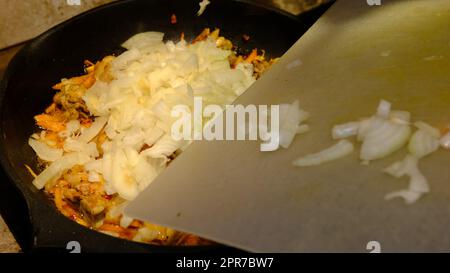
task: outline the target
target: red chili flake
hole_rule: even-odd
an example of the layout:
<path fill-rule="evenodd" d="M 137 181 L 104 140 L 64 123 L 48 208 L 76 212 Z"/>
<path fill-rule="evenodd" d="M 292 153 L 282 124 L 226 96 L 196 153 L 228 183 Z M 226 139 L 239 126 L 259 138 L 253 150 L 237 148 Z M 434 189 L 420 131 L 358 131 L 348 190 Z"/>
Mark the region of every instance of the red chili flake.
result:
<path fill-rule="evenodd" d="M 111 200 L 113 196 L 112 195 L 108 195 L 106 193 L 103 197 L 107 200 Z"/>
<path fill-rule="evenodd" d="M 176 24 L 177 22 L 177 18 L 175 14 L 172 14 L 170 18 L 170 23 L 172 24 Z"/>

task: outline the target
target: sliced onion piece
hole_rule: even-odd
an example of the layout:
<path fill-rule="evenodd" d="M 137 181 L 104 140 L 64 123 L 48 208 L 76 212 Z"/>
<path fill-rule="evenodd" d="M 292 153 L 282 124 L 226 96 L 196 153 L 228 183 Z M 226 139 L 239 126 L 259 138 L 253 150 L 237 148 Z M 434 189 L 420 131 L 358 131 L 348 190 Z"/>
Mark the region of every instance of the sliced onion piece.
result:
<path fill-rule="evenodd" d="M 139 33 L 133 36 L 123 43 L 122 46 L 123 47 L 130 50 L 134 48 L 139 49 L 141 49 L 147 47 L 155 45 L 153 44 L 161 43 L 163 40 L 164 34 L 165 33 L 149 31 L 151 32 L 145 32 Z"/>
<path fill-rule="evenodd" d="M 390 120 L 396 123 L 405 124 L 409 124 L 410 122 L 411 116 L 410 112 L 406 111 L 394 110 L 392 111 L 391 111 L 389 116 Z"/>
<path fill-rule="evenodd" d="M 377 111 L 377 115 L 380 117 L 384 118 L 388 118 L 390 113 L 391 107 L 391 103 L 387 101 L 383 100 L 381 100 L 378 106 Z"/>
<path fill-rule="evenodd" d="M 429 124 L 422 121 L 417 121 L 419 122 L 415 122 L 414 124 L 418 129 L 426 132 L 432 136 L 436 138 L 438 138 L 440 137 L 440 133 L 439 129 L 436 128 L 430 125 Z"/>
<path fill-rule="evenodd" d="M 28 142 L 28 143 L 32 148 L 35 152 L 39 158 L 45 161 L 52 162 L 57 160 L 63 156 L 63 150 L 57 148 L 51 147 L 45 143 L 35 139 L 31 138 L 30 138 Z"/>
<path fill-rule="evenodd" d="M 108 120 L 108 117 L 104 116 L 100 116 L 102 117 L 97 117 L 90 127 L 84 130 L 81 134 L 78 139 L 81 142 L 85 142 L 85 143 L 89 142 L 98 135 L 105 125 Z"/>
<path fill-rule="evenodd" d="M 99 152 L 98 152 L 96 143 L 90 142 L 91 143 L 86 143 L 75 140 L 69 138 L 65 140 L 64 147 L 64 151 L 69 152 L 79 152 L 90 156 L 94 158 L 98 157 L 99 156 Z"/>
<path fill-rule="evenodd" d="M 406 204 L 412 204 L 416 202 L 422 195 L 422 193 L 412 191 L 408 190 L 399 190 L 401 191 L 397 191 L 386 194 L 385 198 L 386 200 L 390 200 L 394 198 L 399 197 L 403 198 Z"/>
<path fill-rule="evenodd" d="M 93 171 L 89 171 L 88 174 L 88 181 L 91 182 L 99 182 L 101 181 L 101 177 L 100 176 L 97 172 Z"/>
<path fill-rule="evenodd" d="M 152 241 L 158 238 L 159 235 L 160 237 L 160 233 L 156 230 L 153 228 L 144 225 L 142 228 L 139 228 L 136 234 L 133 238 L 133 240 L 138 242 L 147 241 Z"/>
<path fill-rule="evenodd" d="M 125 200 L 133 200 L 137 196 L 139 192 L 138 188 L 138 184 L 132 175 L 132 166 L 130 166 L 126 155 L 124 149 L 117 149 L 112 156 L 111 175 L 111 185 L 116 192 Z"/>
<path fill-rule="evenodd" d="M 449 132 L 443 136 L 440 140 L 440 144 L 443 148 L 448 149 L 450 149 L 450 132 Z"/>
<path fill-rule="evenodd" d="M 101 172 L 102 166 L 102 158 L 94 160 L 93 160 L 89 162 L 84 165 L 84 169 L 88 171 L 92 171 Z"/>
<path fill-rule="evenodd" d="M 357 135 L 357 140 L 359 141 L 363 141 L 367 133 L 368 132 L 371 125 L 372 118 L 363 118 L 359 123 L 359 125 Z"/>
<path fill-rule="evenodd" d="M 288 148 L 292 142 L 295 136 L 299 130 L 306 130 L 304 129 L 299 129 L 300 123 L 306 120 L 309 116 L 308 112 L 305 111 L 300 108 L 298 99 L 291 104 L 281 104 L 280 107 L 280 138 L 279 142 L 280 146 L 284 148 Z"/>
<path fill-rule="evenodd" d="M 58 134 L 59 136 L 64 138 L 72 136 L 74 133 L 80 129 L 80 122 L 77 120 L 70 120 L 70 121 L 66 123 L 66 129 Z"/>
<path fill-rule="evenodd" d="M 360 122 L 348 122 L 348 123 L 337 125 L 334 126 L 332 130 L 332 138 L 335 139 L 340 139 L 349 137 L 358 134 L 358 131 L 360 126 Z"/>
<path fill-rule="evenodd" d="M 294 165 L 303 167 L 308 166 L 314 166 L 319 165 L 323 163 L 332 161 L 346 156 L 352 153 L 354 149 L 353 145 L 350 141 L 346 140 L 340 140 L 339 142 L 332 146 L 328 148 L 317 153 L 307 155 L 298 159 L 293 162 Z"/>
<path fill-rule="evenodd" d="M 172 138 L 171 135 L 166 134 L 157 141 L 152 147 L 147 149 L 142 152 L 143 155 L 153 158 L 166 158 L 173 154 L 175 151 L 184 146 L 184 145 L 186 141 L 177 141 Z"/>
<path fill-rule="evenodd" d="M 430 154 L 435 151 L 439 148 L 439 139 L 440 135 L 438 130 L 425 123 L 421 122 L 422 123 L 416 123 L 416 125 L 419 129 L 412 136 L 409 142 L 408 149 L 411 154 L 418 158 L 421 158 L 425 156 Z"/>
<path fill-rule="evenodd" d="M 429 186 L 427 180 L 424 176 L 420 171 L 418 167 L 418 158 L 412 155 L 407 155 L 404 160 L 394 163 L 383 171 L 395 177 L 399 178 L 405 175 L 410 176 L 409 185 L 407 189 L 390 193 L 384 198 L 391 199 L 395 197 L 402 197 L 407 204 L 411 204 L 418 200 L 422 194 L 429 192 Z"/>
<path fill-rule="evenodd" d="M 76 165 L 82 165 L 89 161 L 90 157 L 86 155 L 79 153 L 68 153 L 57 160 L 53 162 L 42 172 L 33 180 L 33 184 L 39 189 L 42 189 L 45 185 L 45 184 L 58 178 L 62 175 L 63 172 L 71 168 Z"/>
<path fill-rule="evenodd" d="M 210 3 L 210 1 L 208 0 L 202 0 L 199 4 L 199 9 L 197 13 L 197 16 L 201 16 L 206 9 L 207 5 L 211 4 Z"/>
<path fill-rule="evenodd" d="M 110 219 L 114 219 L 119 217 L 122 215 L 125 208 L 129 203 L 130 202 L 125 201 L 121 203 L 111 207 L 107 212 L 105 218 Z"/>
<path fill-rule="evenodd" d="M 122 215 L 122 216 L 120 220 L 120 226 L 124 228 L 128 228 L 128 226 L 132 223 L 134 219 L 123 214 Z"/>
<path fill-rule="evenodd" d="M 411 132 L 409 125 L 403 124 L 397 124 L 385 119 L 377 117 L 371 119 L 370 125 L 365 134 L 362 145 L 360 154 L 360 158 L 367 161 L 379 159 L 387 156 L 401 148 L 408 142 Z"/>

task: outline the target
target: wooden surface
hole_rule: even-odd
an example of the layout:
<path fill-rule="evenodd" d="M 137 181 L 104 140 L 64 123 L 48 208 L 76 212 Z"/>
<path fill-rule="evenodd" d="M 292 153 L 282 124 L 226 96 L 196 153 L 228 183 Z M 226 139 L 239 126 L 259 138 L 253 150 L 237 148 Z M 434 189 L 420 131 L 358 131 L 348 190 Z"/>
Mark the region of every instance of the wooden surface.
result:
<path fill-rule="evenodd" d="M 2 218 L 0 216 L 0 253 L 15 253 L 20 251 L 20 248 L 16 242 L 14 238 L 10 232 L 7 226 L 4 222 Z"/>

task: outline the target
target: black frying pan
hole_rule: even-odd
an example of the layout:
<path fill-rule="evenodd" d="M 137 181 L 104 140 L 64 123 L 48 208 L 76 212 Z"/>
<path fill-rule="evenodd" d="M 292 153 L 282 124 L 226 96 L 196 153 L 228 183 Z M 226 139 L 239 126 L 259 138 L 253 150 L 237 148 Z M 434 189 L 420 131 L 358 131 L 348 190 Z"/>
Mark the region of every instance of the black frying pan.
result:
<path fill-rule="evenodd" d="M 83 60 L 87 59 L 95 61 L 109 54 L 119 54 L 122 50 L 119 45 L 129 37 L 139 32 L 152 30 L 166 33 L 165 39 L 179 40 L 180 32 L 184 32 L 188 40 L 194 37 L 205 27 L 220 28 L 223 35 L 233 41 L 244 53 L 254 48 L 265 49 L 268 55 L 274 57 L 281 56 L 331 4 L 326 5 L 298 17 L 270 8 L 255 5 L 245 1 L 213 0 L 201 17 L 196 16 L 199 0 L 132 0 L 117 2 L 89 11 L 51 29 L 27 44 L 12 60 L 0 85 L 0 160 L 8 178 L 2 173 L 0 187 L 0 206 L 3 215 L 24 251 L 67 251 L 66 246 L 69 241 L 79 241 L 83 251 L 100 252 L 159 252 L 182 251 L 225 251 L 225 247 L 168 247 L 147 245 L 115 238 L 84 228 L 60 214 L 46 196 L 31 184 L 32 178 L 25 168 L 24 163 L 36 169 L 36 156 L 26 142 L 36 128 L 34 124 L 33 116 L 41 112 L 51 101 L 54 93 L 50 87 L 64 77 L 79 75 L 83 73 Z M 170 14 L 177 14 L 178 23 L 174 25 L 170 24 Z M 252 38 L 247 43 L 242 40 L 242 34 L 248 34 Z"/>

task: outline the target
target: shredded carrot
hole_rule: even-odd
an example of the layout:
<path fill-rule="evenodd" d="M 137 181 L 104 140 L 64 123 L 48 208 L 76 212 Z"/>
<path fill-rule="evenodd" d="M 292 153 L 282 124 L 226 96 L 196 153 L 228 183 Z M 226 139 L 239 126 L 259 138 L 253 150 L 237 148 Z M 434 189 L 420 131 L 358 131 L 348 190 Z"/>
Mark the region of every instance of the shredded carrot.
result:
<path fill-rule="evenodd" d="M 85 71 L 88 73 L 93 73 L 95 70 L 95 64 L 94 66 L 90 66 L 85 68 Z"/>
<path fill-rule="evenodd" d="M 238 56 L 234 62 L 233 62 L 231 66 L 233 67 L 231 68 L 234 68 L 240 63 L 244 61 L 243 57 L 242 56 Z"/>
<path fill-rule="evenodd" d="M 65 80 L 59 83 L 55 84 L 52 88 L 56 90 L 61 90 L 63 86 L 67 84 L 82 85 L 87 88 L 91 87 L 95 82 L 95 78 L 93 73 L 90 73 L 88 74 L 76 77 L 71 78 L 67 80 Z"/>
<path fill-rule="evenodd" d="M 45 113 L 49 114 L 55 111 L 56 109 L 56 104 L 53 102 L 50 106 L 46 108 Z"/>
<path fill-rule="evenodd" d="M 120 221 L 121 220 L 117 217 L 115 218 L 105 218 L 103 222 L 103 224 L 118 225 L 119 225 Z"/>
<path fill-rule="evenodd" d="M 52 89 L 57 90 L 61 90 L 63 86 L 63 83 L 61 82 L 59 83 L 58 83 L 52 86 Z"/>
<path fill-rule="evenodd" d="M 192 44 L 196 43 L 197 42 L 202 41 L 206 39 L 210 33 L 210 29 L 209 28 L 205 28 L 193 41 Z"/>
<path fill-rule="evenodd" d="M 190 246 L 194 245 L 198 245 L 200 240 L 201 239 L 197 236 L 190 234 L 188 234 L 184 239 L 183 241 L 184 245 Z"/>
<path fill-rule="evenodd" d="M 251 53 L 246 57 L 245 62 L 250 63 L 251 63 L 255 60 L 256 60 L 258 56 L 257 49 L 253 49 Z"/>
<path fill-rule="evenodd" d="M 37 174 L 33 171 L 31 167 L 26 164 L 24 164 L 26 169 L 27 169 L 29 173 L 34 177 L 32 178 L 36 178 L 37 176 Z"/>
<path fill-rule="evenodd" d="M 143 222 L 138 220 L 134 220 L 130 223 L 129 227 L 130 225 L 130 227 L 139 228 L 143 226 Z"/>
<path fill-rule="evenodd" d="M 220 29 L 215 29 L 209 36 L 215 39 L 216 41 L 219 37 Z"/>
<path fill-rule="evenodd" d="M 88 60 L 85 60 L 84 62 L 84 66 L 85 65 L 89 67 L 96 65 L 92 62 Z"/>
<path fill-rule="evenodd" d="M 96 80 L 94 76 L 92 74 L 89 78 L 88 76 L 83 83 L 83 85 L 85 88 L 89 88 L 93 85 L 94 85 Z"/>
<path fill-rule="evenodd" d="M 106 224 L 104 223 L 103 225 L 99 227 L 99 230 L 107 231 L 112 232 L 119 233 L 119 234 L 123 232 L 125 229 L 122 227 L 118 225 L 110 224 Z"/>
<path fill-rule="evenodd" d="M 54 193 L 54 200 L 55 204 L 58 209 L 58 210 L 62 211 L 63 210 L 63 206 L 62 193 L 60 188 L 58 187 L 56 187 Z"/>
<path fill-rule="evenodd" d="M 47 130 L 49 130 L 55 132 L 60 132 L 64 130 L 65 130 L 65 124 L 60 118 L 53 115 L 45 114 L 39 114 L 41 115 L 37 115 L 34 117 L 36 121 L 37 125 Z"/>

